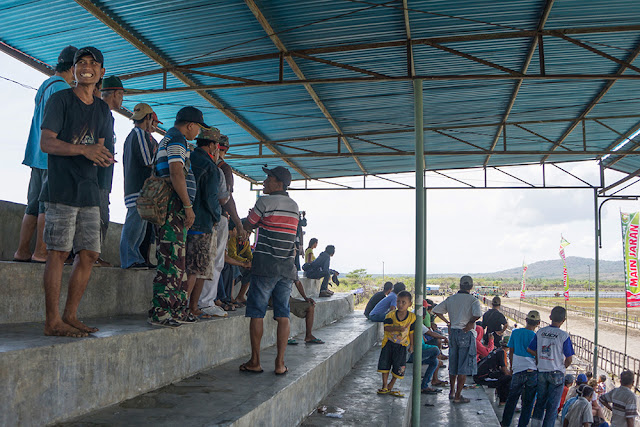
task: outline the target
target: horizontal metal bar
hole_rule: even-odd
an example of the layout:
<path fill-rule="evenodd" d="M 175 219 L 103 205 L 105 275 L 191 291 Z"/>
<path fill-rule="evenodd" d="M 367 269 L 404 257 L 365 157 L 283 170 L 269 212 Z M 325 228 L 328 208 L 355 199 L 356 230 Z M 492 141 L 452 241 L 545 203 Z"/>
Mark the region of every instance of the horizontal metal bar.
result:
<path fill-rule="evenodd" d="M 594 186 L 549 186 L 545 187 L 541 186 L 503 186 L 471 187 L 450 187 L 437 187 L 425 186 L 424 190 L 513 190 L 517 189 L 540 190 L 565 190 L 569 189 L 582 190 L 593 190 Z M 288 187 L 286 191 L 347 191 L 378 190 L 398 190 L 415 191 L 415 189 L 406 187 L 357 187 L 337 188 L 333 187 L 329 188 L 296 188 Z M 256 188 L 251 191 L 262 191 L 262 188 Z"/>
<path fill-rule="evenodd" d="M 512 156 L 545 156 L 543 155 L 564 156 L 594 157 L 610 154 L 619 154 L 619 151 L 569 151 L 563 152 L 530 150 L 532 151 L 499 151 L 480 150 L 476 151 L 425 151 L 423 155 L 436 157 L 445 156 L 481 156 L 485 155 Z M 416 154 L 411 151 L 390 151 L 386 152 L 349 152 L 339 153 L 335 152 L 313 153 L 289 153 L 262 155 L 253 155 L 227 154 L 227 158 L 240 160 L 253 159 L 286 158 L 349 158 L 354 156 L 365 157 L 384 157 L 413 156 Z M 640 151 L 636 152 L 625 153 L 628 155 L 635 156 L 640 155 Z"/>
<path fill-rule="evenodd" d="M 607 81 L 624 80 L 640 80 L 640 74 L 626 74 L 622 75 L 610 74 L 551 74 L 541 75 L 537 74 L 523 75 L 500 74 L 494 75 L 489 74 L 475 75 L 462 75 L 417 75 L 413 77 L 405 76 L 369 77 L 333 78 L 292 80 L 256 82 L 228 83 L 193 86 L 176 87 L 164 89 L 129 89 L 125 92 L 130 95 L 161 93 L 169 93 L 195 91 L 229 89 L 263 87 L 271 87 L 316 84 L 335 84 L 401 81 L 409 81 L 417 79 L 429 81 L 464 81 L 475 80 L 482 81 L 505 80 L 526 80 L 537 81 L 570 80 L 584 81 L 603 80 Z"/>

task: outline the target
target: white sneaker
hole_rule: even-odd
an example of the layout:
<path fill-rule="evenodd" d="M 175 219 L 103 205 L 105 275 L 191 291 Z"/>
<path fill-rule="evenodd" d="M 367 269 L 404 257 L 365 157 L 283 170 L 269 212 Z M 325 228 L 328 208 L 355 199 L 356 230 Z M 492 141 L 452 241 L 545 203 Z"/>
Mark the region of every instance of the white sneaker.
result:
<path fill-rule="evenodd" d="M 228 317 L 228 313 L 218 306 L 216 305 L 212 305 L 214 306 L 207 307 L 202 309 L 203 312 L 209 315 L 217 317 Z"/>

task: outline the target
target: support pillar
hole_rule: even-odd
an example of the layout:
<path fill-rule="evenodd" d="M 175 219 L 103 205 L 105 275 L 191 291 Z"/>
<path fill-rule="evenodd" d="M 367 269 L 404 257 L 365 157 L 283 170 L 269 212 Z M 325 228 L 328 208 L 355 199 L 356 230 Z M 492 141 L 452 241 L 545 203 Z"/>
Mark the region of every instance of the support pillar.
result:
<path fill-rule="evenodd" d="M 420 426 L 421 394 L 422 346 L 423 300 L 423 290 L 425 285 L 426 245 L 426 230 L 425 226 L 426 210 L 424 182 L 424 172 L 425 168 L 424 151 L 423 110 L 423 87 L 422 80 L 413 80 L 414 96 L 415 131 L 415 157 L 416 201 L 415 206 L 416 210 L 415 271 L 415 303 L 416 325 L 414 332 L 413 382 L 412 389 L 412 412 L 411 425 L 415 427 Z"/>
<path fill-rule="evenodd" d="M 598 365 L 598 334 L 599 326 L 598 328 L 599 320 L 599 252 L 601 232 L 599 207 L 598 194 L 598 189 L 594 188 L 594 206 L 595 238 L 595 308 L 595 312 L 594 321 L 595 325 L 594 334 L 593 365 L 592 370 L 594 377 L 597 377 Z"/>

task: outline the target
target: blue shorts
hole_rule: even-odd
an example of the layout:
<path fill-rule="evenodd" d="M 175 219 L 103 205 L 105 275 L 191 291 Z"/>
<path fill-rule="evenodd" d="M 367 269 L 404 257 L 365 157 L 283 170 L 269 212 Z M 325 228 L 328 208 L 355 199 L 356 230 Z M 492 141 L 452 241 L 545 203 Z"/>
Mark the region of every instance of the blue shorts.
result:
<path fill-rule="evenodd" d="M 476 348 L 475 341 L 475 336 L 472 331 L 465 332 L 461 329 L 449 329 L 449 375 L 467 375 L 471 376 L 477 374 Z"/>
<path fill-rule="evenodd" d="M 249 289 L 247 297 L 245 317 L 256 318 L 264 318 L 269 300 L 272 299 L 274 314 L 274 318 L 288 318 L 290 313 L 289 300 L 291 292 L 293 281 L 282 276 L 272 277 L 258 276 L 252 275 Z"/>

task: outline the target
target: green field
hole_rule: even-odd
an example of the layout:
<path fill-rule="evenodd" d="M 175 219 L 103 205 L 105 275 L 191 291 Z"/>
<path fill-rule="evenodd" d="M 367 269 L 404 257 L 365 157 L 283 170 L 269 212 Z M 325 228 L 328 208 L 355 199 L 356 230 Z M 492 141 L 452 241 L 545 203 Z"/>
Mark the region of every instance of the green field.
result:
<path fill-rule="evenodd" d="M 610 312 L 625 313 L 625 298 L 600 298 L 599 303 L 601 312 L 606 311 Z M 588 298 L 571 298 L 571 296 L 567 304 L 570 308 L 577 307 L 581 309 L 594 309 L 595 305 L 595 299 L 590 297 Z M 564 297 L 550 297 L 548 298 L 539 298 L 539 300 L 544 301 L 545 305 L 559 305 L 564 306 L 565 304 Z M 640 315 L 640 309 L 637 308 L 633 309 L 629 309 L 629 315 Z M 534 303 L 529 299 L 525 299 L 525 302 Z"/>

